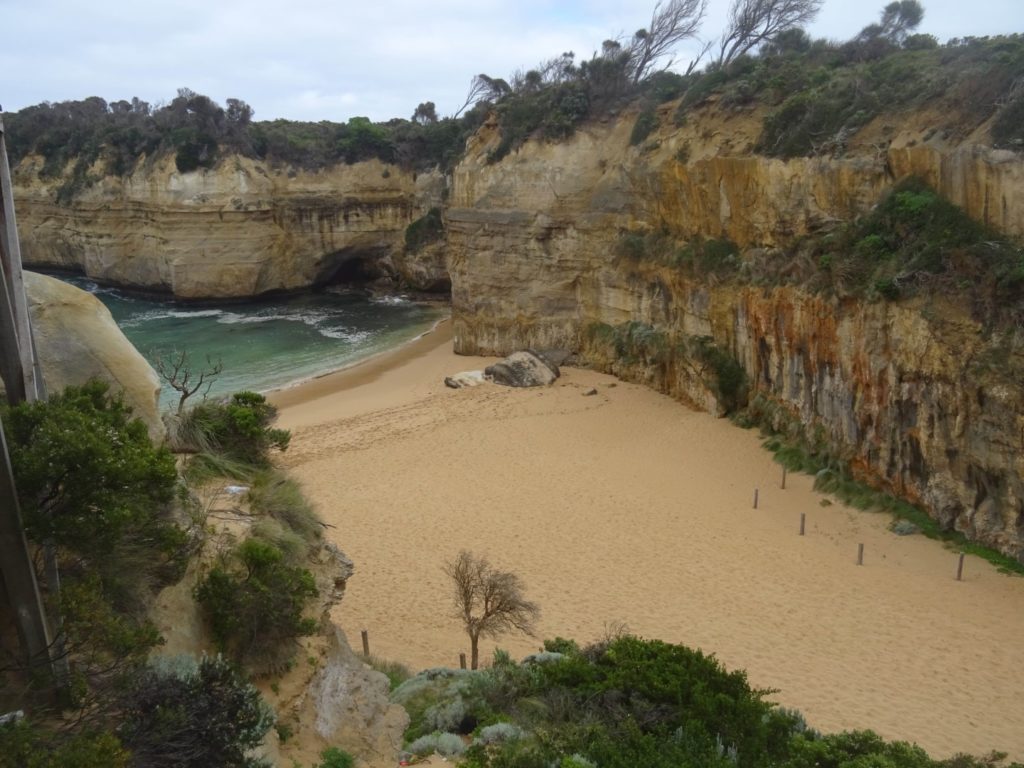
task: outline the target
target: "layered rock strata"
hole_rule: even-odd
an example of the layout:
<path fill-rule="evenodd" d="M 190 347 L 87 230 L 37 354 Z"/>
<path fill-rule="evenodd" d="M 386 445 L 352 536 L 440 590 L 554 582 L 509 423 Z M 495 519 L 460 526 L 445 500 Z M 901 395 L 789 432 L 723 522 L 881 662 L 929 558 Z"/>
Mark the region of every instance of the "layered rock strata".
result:
<path fill-rule="evenodd" d="M 170 155 L 140 165 L 127 177 L 106 176 L 96 167 L 93 184 L 79 192 L 69 204 L 57 203 L 57 189 L 65 179 L 39 180 L 40 159 L 28 158 L 15 169 L 15 194 L 23 258 L 30 266 L 71 269 L 104 282 L 165 293 L 184 299 L 247 298 L 274 291 L 294 290 L 332 282 L 390 277 L 408 286 L 425 290 L 447 287 L 446 274 L 433 253 L 422 259 L 404 250 L 404 229 L 440 201 L 445 180 L 439 173 L 417 174 L 375 161 L 333 167 L 317 172 L 277 170 L 239 155 L 223 159 L 215 169 L 179 174 Z"/>

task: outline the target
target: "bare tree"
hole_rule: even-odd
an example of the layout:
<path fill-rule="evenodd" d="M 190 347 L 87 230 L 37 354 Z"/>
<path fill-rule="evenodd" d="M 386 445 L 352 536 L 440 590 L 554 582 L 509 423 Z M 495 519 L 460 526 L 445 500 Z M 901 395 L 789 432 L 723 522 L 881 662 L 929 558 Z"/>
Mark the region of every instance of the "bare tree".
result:
<path fill-rule="evenodd" d="M 471 643 L 471 669 L 477 669 L 479 660 L 479 638 L 484 637 L 495 637 L 516 630 L 532 636 L 535 622 L 541 611 L 536 604 L 527 600 L 524 594 L 525 586 L 517 575 L 493 568 L 485 557 L 478 557 L 463 549 L 454 561 L 446 564 L 444 571 L 452 580 L 454 588 L 453 596 L 458 616 L 462 621 Z"/>
<path fill-rule="evenodd" d="M 787 30 L 804 25 L 815 19 L 823 0 L 734 0 L 730 9 L 729 24 L 721 39 L 718 65 L 725 66 L 738 57 L 773 39 L 776 35 Z"/>
<path fill-rule="evenodd" d="M 160 355 L 155 362 L 155 368 L 160 377 L 179 394 L 177 413 L 181 413 L 187 400 L 202 389 L 203 398 L 207 394 L 215 379 L 223 370 L 223 364 L 221 360 L 213 362 L 209 356 L 205 357 L 207 367 L 196 370 L 192 365 L 185 350 Z"/>
<path fill-rule="evenodd" d="M 706 12 L 707 0 L 669 0 L 664 4 L 660 2 L 654 8 L 649 28 L 636 31 L 628 48 L 629 58 L 628 63 L 631 81 L 635 85 L 649 75 L 658 60 L 671 53 L 672 49 L 684 40 L 696 38 Z M 672 65 L 670 60 L 666 67 Z"/>

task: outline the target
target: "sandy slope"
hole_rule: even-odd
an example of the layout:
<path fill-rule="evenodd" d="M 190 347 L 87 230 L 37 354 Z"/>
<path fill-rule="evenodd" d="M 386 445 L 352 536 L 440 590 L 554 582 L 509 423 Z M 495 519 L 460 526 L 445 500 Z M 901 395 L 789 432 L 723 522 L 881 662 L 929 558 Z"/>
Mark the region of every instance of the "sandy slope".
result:
<path fill-rule="evenodd" d="M 802 710 L 812 725 L 824 730 L 872 727 L 887 737 L 915 740 L 936 756 L 999 749 L 1024 759 L 1024 578 L 1007 577 L 977 558 L 968 558 L 965 582 L 954 581 L 956 555 L 922 536 L 898 537 L 887 531 L 885 516 L 850 510 L 811 491 L 811 477 L 790 475 L 785 490 L 779 488 L 780 470 L 754 433 L 690 409 L 652 391 L 588 371 L 569 369 L 553 388 L 519 391 L 490 385 L 470 390 L 448 390 L 441 381 L 446 374 L 484 366 L 486 361 L 452 355 L 446 328 L 387 358 L 273 396 L 282 409 L 280 424 L 295 432 L 285 461 L 332 526 L 328 534 L 356 561 L 357 571 L 335 616 L 353 639 L 368 628 L 373 652 L 418 667 L 455 664 L 467 644 L 452 613 L 443 563 L 463 548 L 488 555 L 495 564 L 518 572 L 543 610 L 539 634 L 590 640 L 603 634 L 607 622 L 624 622 L 634 634 L 697 646 L 715 653 L 729 668 L 745 668 L 756 686 L 778 688 L 777 701 Z M 508 636 L 498 644 L 520 655 L 537 648 L 537 640 Z M 865 544 L 865 566 L 855 565 L 858 542 Z M 798 536 L 800 512 L 807 514 L 807 536 Z M 752 510 L 753 488 L 760 488 L 760 509 Z"/>

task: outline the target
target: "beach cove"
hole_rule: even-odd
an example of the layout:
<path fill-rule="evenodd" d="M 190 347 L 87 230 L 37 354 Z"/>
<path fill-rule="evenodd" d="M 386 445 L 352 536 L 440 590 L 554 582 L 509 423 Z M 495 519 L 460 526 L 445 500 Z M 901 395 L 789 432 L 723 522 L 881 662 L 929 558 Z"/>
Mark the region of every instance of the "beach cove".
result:
<path fill-rule="evenodd" d="M 441 568 L 463 548 L 488 556 L 497 567 L 517 572 L 542 610 L 538 635 L 590 642 L 620 622 L 635 634 L 701 648 L 732 668 L 744 668 L 754 686 L 777 689 L 774 700 L 803 712 L 811 726 L 824 731 L 871 728 L 887 738 L 915 741 L 936 757 L 1000 750 L 1024 759 L 1024 667 L 1019 641 L 1024 634 L 1024 578 L 1006 576 L 979 558 L 967 557 L 964 581 L 955 581 L 957 554 L 922 536 L 898 537 L 889 531 L 887 515 L 856 511 L 813 491 L 811 476 L 790 474 L 781 490 L 781 470 L 753 432 L 693 410 L 646 388 L 583 369 L 567 368 L 551 388 L 518 390 L 491 385 L 453 391 L 442 384 L 445 375 L 486 366 L 490 359 L 455 356 L 451 351 L 450 326 L 438 330 L 366 363 L 273 394 L 281 426 L 293 431 L 291 446 L 282 459 L 330 526 L 326 534 L 356 562 L 356 572 L 333 616 L 356 646 L 360 630 L 368 629 L 372 653 L 419 668 L 456 665 L 469 644 L 452 612 L 449 583 Z M 511 635 L 482 644 L 481 657 L 488 660 L 496 644 L 519 657 L 537 649 L 540 640 Z M 858 544 L 864 544 L 864 566 L 856 565 Z M 800 514 L 806 514 L 806 536 L 799 536 Z M 759 489 L 759 509 L 752 509 L 754 488 Z"/>

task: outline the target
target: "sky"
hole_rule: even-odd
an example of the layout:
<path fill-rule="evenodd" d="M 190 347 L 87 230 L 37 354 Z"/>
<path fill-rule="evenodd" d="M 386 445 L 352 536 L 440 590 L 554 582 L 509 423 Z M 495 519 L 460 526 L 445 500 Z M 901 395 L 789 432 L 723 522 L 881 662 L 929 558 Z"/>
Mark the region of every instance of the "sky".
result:
<path fill-rule="evenodd" d="M 170 101 L 183 86 L 222 102 L 229 97 L 242 99 L 254 107 L 256 120 L 276 119 L 344 121 L 355 115 L 378 121 L 411 116 L 419 102 L 434 101 L 439 115 L 453 114 L 464 102 L 472 76 L 481 73 L 503 78 L 567 51 L 588 59 L 604 39 L 628 35 L 649 23 L 655 0 L 334 0 L 88 0 L 0 0 L 0 105 L 9 112 L 42 102 L 100 96 L 110 101 L 138 97 L 153 104 Z M 960 36 L 1024 33 L 1024 0 L 921 0 L 927 13 L 918 31 L 933 34 L 941 41 Z M 887 0 L 826 0 L 810 31 L 813 36 L 845 41 L 876 20 Z M 716 40 L 724 27 L 730 0 L 710 0 L 702 36 Z M 685 66 L 691 54 L 682 48 L 676 58 Z"/>

